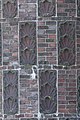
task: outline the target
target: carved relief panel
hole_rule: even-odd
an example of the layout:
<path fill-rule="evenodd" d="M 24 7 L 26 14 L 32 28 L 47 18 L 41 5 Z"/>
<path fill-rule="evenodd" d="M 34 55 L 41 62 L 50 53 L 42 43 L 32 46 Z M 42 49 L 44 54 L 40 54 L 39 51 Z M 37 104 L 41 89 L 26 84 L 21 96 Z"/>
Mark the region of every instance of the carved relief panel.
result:
<path fill-rule="evenodd" d="M 4 0 L 3 5 L 3 17 L 6 18 L 12 18 L 16 17 L 17 13 L 17 0 L 13 0 L 13 1 L 8 0 L 8 1 L 5 2 Z"/>
<path fill-rule="evenodd" d="M 34 23 L 24 23 L 20 25 L 20 64 L 25 65 L 27 64 L 32 65 L 36 64 L 36 55 L 37 57 L 36 50 L 36 24 Z"/>
<path fill-rule="evenodd" d="M 3 74 L 3 84 L 4 88 L 3 86 L 4 94 L 4 114 L 12 114 L 10 115 L 17 113 L 18 111 L 18 72 L 16 71 L 4 71 Z"/>
<path fill-rule="evenodd" d="M 41 17 L 48 17 L 55 16 L 55 0 L 40 0 L 39 3 L 39 7 L 38 11 L 39 11 L 38 15 Z"/>
<path fill-rule="evenodd" d="M 59 22 L 58 26 L 59 24 L 58 35 L 58 64 L 61 65 L 68 65 L 68 66 L 76 64 L 75 63 L 75 22 L 73 21 L 68 21 L 64 22 Z"/>
<path fill-rule="evenodd" d="M 77 16 L 80 16 L 80 0 L 77 0 Z"/>
<path fill-rule="evenodd" d="M 40 76 L 39 80 L 40 84 L 40 112 L 43 113 L 49 114 L 54 113 L 56 113 L 57 105 L 57 95 L 56 80 L 56 71 L 55 70 L 51 71 L 52 70 L 48 70 L 44 71 L 40 71 L 39 76 Z"/>

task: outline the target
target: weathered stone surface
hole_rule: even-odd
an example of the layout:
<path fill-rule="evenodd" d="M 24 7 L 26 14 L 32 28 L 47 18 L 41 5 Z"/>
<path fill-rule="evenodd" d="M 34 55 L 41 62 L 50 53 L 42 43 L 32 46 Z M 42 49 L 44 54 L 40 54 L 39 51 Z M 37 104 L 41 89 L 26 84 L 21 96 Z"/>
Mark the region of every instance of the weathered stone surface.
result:
<path fill-rule="evenodd" d="M 6 65 L 13 65 L 18 64 L 18 24 L 14 25 L 13 26 L 8 23 L 4 23 L 2 24 L 3 32 L 3 64 Z"/>
<path fill-rule="evenodd" d="M 19 7 L 19 17 L 21 21 L 28 20 L 36 20 L 36 4 L 20 4 Z"/>
<path fill-rule="evenodd" d="M 61 65 L 70 66 L 71 65 L 75 65 L 75 22 L 73 21 L 68 21 L 64 22 L 59 22 L 58 25 L 58 64 Z"/>
<path fill-rule="evenodd" d="M 6 18 L 12 18 L 16 17 L 17 13 L 17 0 L 15 0 L 13 3 L 9 1 L 7 1 L 7 2 L 3 4 L 3 17 Z"/>
<path fill-rule="evenodd" d="M 57 76 L 56 71 L 53 71 L 47 70 L 45 71 L 40 71 L 39 74 L 39 79 L 40 89 L 39 87 L 40 93 L 40 112 L 43 113 L 47 114 L 56 113 L 57 107 L 57 96 L 56 81 L 56 74 Z"/>
<path fill-rule="evenodd" d="M 26 72 L 23 68 L 23 70 L 21 70 L 20 75 L 20 112 L 23 113 L 28 113 L 24 116 L 28 117 L 29 115 L 29 117 L 34 115 L 33 114 L 38 112 L 38 88 L 37 79 L 31 78 L 33 79 L 31 79 L 26 76 L 27 74 L 31 75 L 30 72 L 28 74 L 27 71 Z"/>
<path fill-rule="evenodd" d="M 23 23 L 25 24 L 21 24 L 20 27 L 20 63 L 23 65 L 36 65 L 37 60 L 36 47 L 36 24 L 34 23 Z"/>
<path fill-rule="evenodd" d="M 79 105 L 80 99 L 79 91 L 80 92 L 79 88 L 80 60 L 80 21 L 79 14 L 80 4 L 79 0 L 0 0 L 0 58 L 0 119 L 3 120 L 80 120 L 79 110 L 80 111 Z M 14 105 L 8 102 L 8 104 L 4 103 L 4 101 L 9 101 L 14 99 L 14 92 L 18 101 L 17 103 L 18 105 L 17 112 L 15 112 Z M 12 77 L 11 73 L 7 78 L 8 71 L 13 71 L 19 73 Z M 64 51 L 66 52 L 59 61 L 60 53 Z M 18 83 L 14 84 L 13 78 L 15 78 L 15 82 L 17 76 Z M 4 110 L 4 105 L 7 106 L 10 106 L 11 110 L 7 107 Z M 70 54 L 67 54 L 69 49 Z M 70 55 L 72 51 L 73 55 Z M 3 79 L 5 75 L 5 80 Z M 3 82 L 6 80 L 6 83 Z M 9 95 L 13 92 L 13 94 Z M 14 103 L 16 102 L 11 101 Z M 10 81 L 11 79 L 11 85 Z M 18 92 L 18 97 L 17 95 Z M 15 107 L 16 109 L 16 104 Z M 12 114 L 14 115 L 9 115 Z"/>
<path fill-rule="evenodd" d="M 12 115 L 18 113 L 18 72 L 16 71 L 4 71 L 3 74 L 3 83 L 4 97 L 4 114 L 8 114 Z"/>
<path fill-rule="evenodd" d="M 55 6 L 55 0 L 51 1 L 50 0 L 46 0 L 42 1 L 44 0 L 39 0 L 38 3 L 39 3 L 38 14 L 40 17 L 50 17 L 55 16 L 55 9 L 56 11 Z"/>

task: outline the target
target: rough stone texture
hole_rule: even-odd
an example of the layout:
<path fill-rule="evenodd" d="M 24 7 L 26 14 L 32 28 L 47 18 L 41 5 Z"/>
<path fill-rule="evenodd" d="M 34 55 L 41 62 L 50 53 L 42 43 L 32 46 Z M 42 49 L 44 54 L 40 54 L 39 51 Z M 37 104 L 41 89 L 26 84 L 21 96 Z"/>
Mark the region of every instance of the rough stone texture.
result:
<path fill-rule="evenodd" d="M 56 21 L 39 21 L 38 24 L 38 63 L 41 64 L 46 64 L 44 63 L 51 64 L 56 64 L 56 55 L 57 57 L 56 48 Z"/>
<path fill-rule="evenodd" d="M 22 69 L 20 75 L 20 113 L 25 113 L 25 117 L 33 117 L 33 114 L 36 113 L 37 115 L 38 109 L 38 88 L 37 79 L 31 79 L 27 78 L 29 77 L 27 73 L 26 69 Z"/>
<path fill-rule="evenodd" d="M 4 23 L 2 24 L 3 34 L 3 64 L 6 65 L 13 65 L 18 63 L 18 24 L 14 25 L 10 25 L 10 23 Z"/>
<path fill-rule="evenodd" d="M 77 72 L 76 70 L 59 70 L 58 73 L 58 111 L 59 113 L 63 113 L 68 114 L 66 113 L 71 114 L 73 114 L 77 112 L 76 110 L 77 104 L 77 100 L 76 102 L 77 96 L 77 90 L 76 92 L 77 88 L 76 81 L 77 80 L 76 76 Z"/>
<path fill-rule="evenodd" d="M 36 18 L 36 4 L 28 4 L 24 3 L 26 4 L 20 4 L 19 7 L 19 17 L 21 21 L 28 20 L 35 20 Z"/>
<path fill-rule="evenodd" d="M 58 6 L 57 9 L 57 15 L 60 16 L 68 16 L 66 17 L 72 16 L 76 16 L 76 0 L 57 0 L 58 4 L 56 5 Z"/>

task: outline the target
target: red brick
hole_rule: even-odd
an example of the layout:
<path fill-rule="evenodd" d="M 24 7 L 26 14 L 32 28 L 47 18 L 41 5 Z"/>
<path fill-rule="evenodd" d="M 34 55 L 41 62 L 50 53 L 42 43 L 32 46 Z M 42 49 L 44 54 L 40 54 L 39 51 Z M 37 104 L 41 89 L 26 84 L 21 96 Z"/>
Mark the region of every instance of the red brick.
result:
<path fill-rule="evenodd" d="M 67 87 L 66 90 L 69 91 L 73 91 L 71 92 L 76 91 L 76 88 L 73 88 Z"/>
<path fill-rule="evenodd" d="M 45 25 L 45 22 L 43 22 L 39 21 L 38 23 L 39 27 L 41 25 Z"/>
<path fill-rule="evenodd" d="M 43 52 L 41 51 L 45 52 L 45 48 L 42 48 L 38 47 L 38 52 Z"/>
<path fill-rule="evenodd" d="M 62 95 L 63 96 L 58 96 L 58 100 L 66 100 L 66 97 Z"/>
<path fill-rule="evenodd" d="M 62 81 L 62 83 L 66 81 L 65 80 L 61 78 L 62 79 L 58 79 L 58 83 L 59 81 L 61 83 Z"/>
<path fill-rule="evenodd" d="M 66 89 L 62 87 L 59 87 L 58 90 L 60 92 L 64 92 Z"/>
<path fill-rule="evenodd" d="M 76 101 L 72 100 L 74 101 L 69 101 L 69 104 L 76 104 Z"/>
<path fill-rule="evenodd" d="M 80 44 L 80 38 L 77 38 L 77 44 Z"/>
<path fill-rule="evenodd" d="M 33 117 L 33 114 L 25 114 L 25 117 Z"/>
<path fill-rule="evenodd" d="M 63 109 L 64 108 L 65 110 L 66 106 L 67 105 L 59 105 L 59 108 Z"/>
<path fill-rule="evenodd" d="M 54 39 L 52 38 L 56 39 L 56 35 L 49 35 L 49 38 L 52 39 Z"/>
<path fill-rule="evenodd" d="M 45 42 L 45 39 L 38 38 L 38 43 Z"/>
<path fill-rule="evenodd" d="M 49 47 L 56 47 L 56 43 L 49 43 L 49 45 L 48 43 Z"/>
<path fill-rule="evenodd" d="M 69 108 L 69 113 L 76 113 L 76 108 Z"/>
<path fill-rule="evenodd" d="M 71 109 L 71 108 L 76 109 L 76 105 L 66 105 L 66 108 Z"/>
<path fill-rule="evenodd" d="M 58 107 L 58 111 L 62 113 L 68 113 L 68 109 L 64 108 L 65 109 L 59 108 Z"/>
<path fill-rule="evenodd" d="M 77 92 L 69 92 L 69 95 L 77 95 Z"/>
<path fill-rule="evenodd" d="M 16 118 L 24 117 L 24 114 L 18 114 L 20 115 L 15 115 Z"/>
<path fill-rule="evenodd" d="M 67 101 L 76 100 L 76 96 L 68 96 L 70 95 L 66 96 L 66 99 Z"/>
<path fill-rule="evenodd" d="M 76 87 L 76 83 L 69 83 L 70 88 L 71 87 L 75 87 L 74 88 Z"/>
<path fill-rule="evenodd" d="M 56 57 L 47 57 L 47 59 L 46 57 L 47 61 L 49 61 L 50 64 L 56 64 Z"/>

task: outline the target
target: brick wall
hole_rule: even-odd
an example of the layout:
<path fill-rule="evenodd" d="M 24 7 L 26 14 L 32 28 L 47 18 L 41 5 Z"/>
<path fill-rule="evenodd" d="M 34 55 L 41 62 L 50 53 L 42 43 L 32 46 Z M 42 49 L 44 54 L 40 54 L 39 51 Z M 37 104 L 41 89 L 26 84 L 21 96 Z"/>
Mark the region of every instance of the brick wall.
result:
<path fill-rule="evenodd" d="M 0 0 L 0 120 L 80 120 L 80 17 L 80 0 Z"/>

